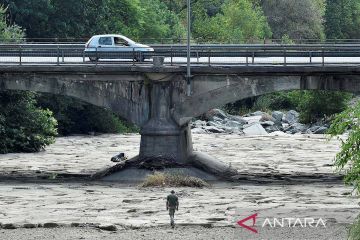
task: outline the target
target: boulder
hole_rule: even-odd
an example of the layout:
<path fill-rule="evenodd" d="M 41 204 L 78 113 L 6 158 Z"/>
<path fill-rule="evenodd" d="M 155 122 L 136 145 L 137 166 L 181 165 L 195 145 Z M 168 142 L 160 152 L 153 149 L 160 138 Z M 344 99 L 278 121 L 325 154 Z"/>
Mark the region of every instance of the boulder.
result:
<path fill-rule="evenodd" d="M 227 116 L 225 112 L 219 109 L 213 109 L 209 111 L 205 114 L 205 118 L 208 120 L 212 121 L 214 117 L 217 117 L 221 119 L 225 119 Z"/>
<path fill-rule="evenodd" d="M 279 127 L 275 125 L 271 125 L 273 126 L 269 126 L 264 129 L 269 133 L 280 131 Z"/>
<path fill-rule="evenodd" d="M 315 134 L 325 134 L 328 129 L 327 127 L 323 126 L 319 127 L 316 131 L 312 132 Z"/>
<path fill-rule="evenodd" d="M 214 133 L 222 133 L 225 131 L 217 127 L 213 126 L 205 126 L 204 128 L 207 132 Z"/>
<path fill-rule="evenodd" d="M 249 125 L 245 127 L 245 125 L 243 131 L 246 136 L 259 135 L 268 135 L 268 134 L 265 129 L 264 129 L 260 123 L 256 123 Z"/>
<path fill-rule="evenodd" d="M 247 122 L 245 119 L 240 116 L 238 116 L 228 115 L 228 120 L 235 121 L 242 125 L 246 124 Z"/>
<path fill-rule="evenodd" d="M 261 118 L 263 117 L 261 116 L 253 116 L 249 117 L 246 117 L 242 118 L 248 123 L 246 124 L 259 123 Z"/>
<path fill-rule="evenodd" d="M 261 122 L 265 122 L 270 121 L 275 122 L 275 119 L 270 115 L 266 113 L 264 113 L 261 118 L 260 121 Z"/>
<path fill-rule="evenodd" d="M 285 115 L 283 119 L 283 121 L 290 124 L 297 123 L 298 123 L 299 119 L 299 115 L 300 115 L 299 113 L 293 110 L 289 110 L 291 111 L 288 111 Z"/>
<path fill-rule="evenodd" d="M 245 124 L 238 123 L 240 122 L 229 120 L 231 121 L 226 122 L 225 125 L 226 127 L 238 129 L 242 129 L 242 126 Z"/>
<path fill-rule="evenodd" d="M 279 111 L 274 111 L 272 112 L 272 116 L 275 120 L 276 125 L 277 124 L 281 124 L 281 122 L 284 116 L 284 113 L 283 113 Z"/>
<path fill-rule="evenodd" d="M 251 115 L 249 116 L 262 116 L 267 113 L 261 111 L 257 111 L 249 114 Z"/>
<path fill-rule="evenodd" d="M 295 123 L 293 124 L 289 127 L 286 129 L 284 130 L 288 133 L 293 134 L 300 133 L 304 133 L 307 129 L 308 127 L 306 125 L 299 123 Z"/>

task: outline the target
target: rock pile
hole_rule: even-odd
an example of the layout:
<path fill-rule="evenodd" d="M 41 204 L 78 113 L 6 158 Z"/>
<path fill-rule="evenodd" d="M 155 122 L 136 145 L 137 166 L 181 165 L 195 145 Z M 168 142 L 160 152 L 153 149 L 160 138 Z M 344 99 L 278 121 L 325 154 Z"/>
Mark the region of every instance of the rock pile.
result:
<path fill-rule="evenodd" d="M 219 109 L 212 109 L 204 115 L 203 120 L 194 120 L 191 125 L 193 133 L 218 133 L 237 134 L 250 136 L 251 135 L 268 135 L 269 133 L 282 134 L 324 134 L 327 130 L 329 126 L 327 123 L 303 124 L 299 122 L 299 113 L 293 110 L 288 111 L 284 113 L 280 111 L 274 111 L 270 114 L 259 111 L 243 116 L 236 116 L 228 114 Z"/>

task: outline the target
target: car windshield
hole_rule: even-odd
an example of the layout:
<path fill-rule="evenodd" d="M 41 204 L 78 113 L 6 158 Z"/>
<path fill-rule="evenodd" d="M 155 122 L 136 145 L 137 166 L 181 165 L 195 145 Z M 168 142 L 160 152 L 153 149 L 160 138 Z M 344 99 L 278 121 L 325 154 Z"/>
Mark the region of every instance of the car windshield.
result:
<path fill-rule="evenodd" d="M 135 44 L 135 41 L 132 40 L 124 36 L 121 36 L 121 38 L 128 42 L 130 44 Z"/>

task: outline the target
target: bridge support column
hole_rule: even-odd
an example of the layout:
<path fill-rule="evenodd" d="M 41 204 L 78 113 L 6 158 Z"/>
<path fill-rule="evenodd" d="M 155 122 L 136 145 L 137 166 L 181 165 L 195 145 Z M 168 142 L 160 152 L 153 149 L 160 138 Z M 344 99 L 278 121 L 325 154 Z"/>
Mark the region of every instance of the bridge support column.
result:
<path fill-rule="evenodd" d="M 140 151 L 139 155 L 140 159 L 164 159 L 181 165 L 188 164 L 193 150 L 192 146 L 191 131 L 188 123 L 181 127 L 171 118 L 171 83 L 166 82 L 164 83 L 157 83 L 152 85 L 151 93 L 150 114 L 150 120 L 141 127 L 141 136 Z"/>

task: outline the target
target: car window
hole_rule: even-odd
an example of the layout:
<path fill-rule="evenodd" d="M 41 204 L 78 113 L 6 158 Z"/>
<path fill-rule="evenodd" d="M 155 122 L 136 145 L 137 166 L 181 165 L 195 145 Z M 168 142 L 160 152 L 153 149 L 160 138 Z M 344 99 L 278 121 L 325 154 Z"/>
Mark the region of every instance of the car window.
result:
<path fill-rule="evenodd" d="M 129 46 L 129 43 L 125 40 L 119 37 L 115 37 L 114 39 L 115 45 L 120 46 Z"/>
<path fill-rule="evenodd" d="M 99 45 L 112 45 L 112 42 L 111 37 L 100 37 L 99 41 Z"/>

